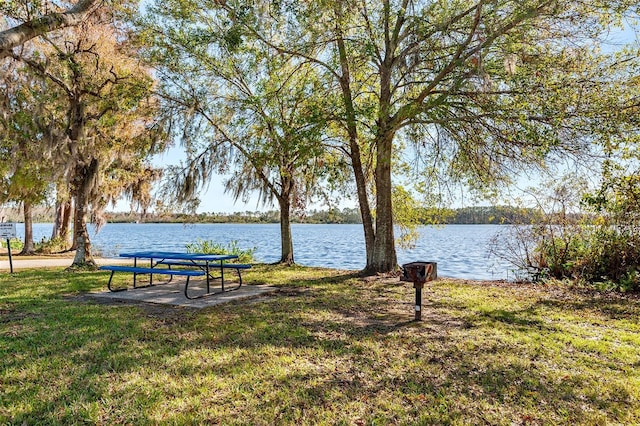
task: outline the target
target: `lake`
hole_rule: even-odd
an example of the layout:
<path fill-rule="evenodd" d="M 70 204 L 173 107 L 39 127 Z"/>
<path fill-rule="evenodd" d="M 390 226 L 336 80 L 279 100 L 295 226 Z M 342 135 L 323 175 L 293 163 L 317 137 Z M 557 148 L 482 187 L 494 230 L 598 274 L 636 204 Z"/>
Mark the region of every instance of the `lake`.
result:
<path fill-rule="evenodd" d="M 194 242 L 199 239 L 210 240 L 226 245 L 234 239 L 242 249 L 256 248 L 255 256 L 257 261 L 269 263 L 279 260 L 280 248 L 279 224 L 161 224 L 112 223 L 105 225 L 97 235 L 91 226 L 90 233 L 95 255 L 115 258 L 119 252 L 145 250 L 184 251 L 186 243 Z M 420 237 L 415 248 L 408 250 L 398 249 L 398 264 L 420 260 L 437 262 L 439 276 L 471 279 L 496 280 L 514 278 L 513 267 L 499 259 L 488 257 L 488 245 L 492 237 L 504 227 L 503 225 L 449 225 L 437 227 L 420 227 Z M 292 224 L 295 261 L 300 265 L 357 270 L 362 269 L 365 265 L 364 237 L 361 225 Z M 50 236 L 53 224 L 34 224 L 34 242 Z M 24 234 L 23 224 L 17 224 L 18 237 L 22 238 Z"/>

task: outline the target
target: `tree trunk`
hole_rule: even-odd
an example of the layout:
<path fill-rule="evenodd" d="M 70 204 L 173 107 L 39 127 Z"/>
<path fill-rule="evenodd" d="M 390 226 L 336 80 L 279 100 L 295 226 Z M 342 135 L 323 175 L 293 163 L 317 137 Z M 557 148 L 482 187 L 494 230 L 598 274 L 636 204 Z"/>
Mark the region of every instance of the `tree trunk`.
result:
<path fill-rule="evenodd" d="M 350 153 L 351 161 L 355 179 L 358 202 L 361 216 L 364 234 L 366 259 L 366 263 L 365 272 L 373 262 L 373 258 L 375 239 L 375 232 L 373 224 L 373 220 L 367 192 L 365 175 L 362 164 L 360 151 L 357 140 L 352 140 Z"/>
<path fill-rule="evenodd" d="M 81 204 L 79 202 L 76 206 L 76 214 L 74 226 L 76 238 L 75 240 L 76 250 L 75 256 L 71 267 L 96 267 L 95 261 L 93 260 L 91 252 L 91 245 L 86 222 L 84 218 L 87 209 Z"/>
<path fill-rule="evenodd" d="M 64 238 L 69 247 L 70 231 L 70 227 L 73 210 L 72 201 L 68 199 L 64 204 L 64 210 L 61 225 L 60 231 L 60 235 Z"/>
<path fill-rule="evenodd" d="M 391 167 L 393 144 L 395 131 L 391 114 L 392 99 L 391 82 L 393 63 L 394 41 L 387 37 L 384 61 L 380 65 L 380 91 L 378 107 L 377 131 L 374 143 L 376 150 L 375 181 L 376 198 L 375 237 L 372 257 L 367 261 L 366 274 L 394 272 L 397 268 L 397 260 L 393 224 Z"/>
<path fill-rule="evenodd" d="M 56 202 L 54 224 L 51 237 L 52 240 L 60 240 L 65 242 L 65 249 L 69 248 L 69 227 L 71 215 L 71 201 L 69 200 L 62 201 L 61 199 Z"/>
<path fill-rule="evenodd" d="M 51 237 L 51 240 L 59 239 L 61 236 L 60 232 L 63 214 L 64 209 L 64 205 L 61 201 L 57 200 L 56 202 L 54 216 L 54 220 Z"/>
<path fill-rule="evenodd" d="M 33 227 L 32 208 L 32 204 L 26 201 L 23 203 L 24 223 L 25 234 L 24 237 L 24 245 L 22 251 L 18 254 L 23 255 L 33 255 L 35 252 L 35 248 L 33 238 Z"/>
<path fill-rule="evenodd" d="M 94 268 L 97 266 L 92 257 L 90 240 L 85 217 L 87 212 L 89 201 L 88 197 L 95 178 L 98 171 L 98 162 L 94 157 L 89 164 L 76 167 L 76 175 L 74 178 L 75 192 L 74 190 L 75 202 L 74 234 L 76 253 L 71 267 L 89 267 Z"/>
<path fill-rule="evenodd" d="M 76 225 L 77 219 L 78 209 L 76 208 L 77 198 L 74 194 L 73 199 L 74 197 L 74 205 L 72 211 L 73 219 L 73 223 L 74 225 L 72 230 L 71 231 L 71 244 L 69 250 L 72 251 L 77 250 L 78 244 L 77 245 L 78 235 L 78 229 Z M 69 221 L 71 222 L 71 218 Z"/>
<path fill-rule="evenodd" d="M 362 163 L 362 159 L 360 147 L 358 144 L 358 135 L 356 115 L 350 84 L 350 71 L 346 48 L 340 27 L 336 26 L 336 31 L 338 35 L 336 39 L 340 61 L 342 75 L 339 79 L 346 113 L 346 122 L 349 140 L 349 154 L 354 175 L 358 201 L 363 227 L 365 244 L 366 260 L 365 273 L 372 263 L 374 250 L 375 234 L 372 215 L 367 192 L 366 179 Z M 335 7 L 336 16 L 339 18 L 343 15 L 336 2 Z"/>
<path fill-rule="evenodd" d="M 67 132 L 70 140 L 69 148 L 72 157 L 75 161 L 75 165 L 71 185 L 74 202 L 74 226 L 71 250 L 76 250 L 76 258 L 81 266 L 85 260 L 85 249 L 80 250 L 80 258 L 78 252 L 80 239 L 88 239 L 88 235 L 86 229 L 85 217 L 91 181 L 88 176 L 91 166 L 96 160 L 92 159 L 89 167 L 79 154 L 78 149 L 85 137 L 85 106 L 81 99 L 81 94 L 77 93 L 70 100 L 69 112 L 71 116 L 70 121 L 71 124 Z M 74 259 L 74 266 L 77 261 Z"/>
<path fill-rule="evenodd" d="M 288 265 L 292 265 L 295 263 L 294 258 L 292 235 L 290 217 L 291 203 L 289 197 L 279 197 L 280 216 L 281 250 L 281 258 L 279 263 Z"/>
<path fill-rule="evenodd" d="M 367 265 L 365 272 L 370 273 L 384 273 L 396 271 L 397 265 L 397 257 L 395 247 L 395 241 L 393 224 L 391 166 L 391 157 L 393 137 L 393 133 L 388 132 L 380 136 L 377 145 L 377 160 L 375 176 L 376 180 L 376 233 L 372 259 L 370 264 Z"/>

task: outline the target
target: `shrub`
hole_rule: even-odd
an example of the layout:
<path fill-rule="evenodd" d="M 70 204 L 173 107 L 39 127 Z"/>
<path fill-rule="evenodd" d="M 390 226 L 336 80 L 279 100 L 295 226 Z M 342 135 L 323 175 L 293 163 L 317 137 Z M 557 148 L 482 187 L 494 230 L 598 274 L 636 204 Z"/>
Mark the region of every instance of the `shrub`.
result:
<path fill-rule="evenodd" d="M 637 273 L 640 265 L 640 234 L 636 231 L 605 224 L 599 225 L 585 225 L 575 230 L 564 239 L 552 239 L 543 233 L 539 235 L 540 239 L 535 249 L 536 253 L 536 262 L 532 266 L 544 271 L 548 276 L 559 279 L 568 278 L 578 280 L 583 283 L 589 283 L 601 287 L 603 283 L 608 287 L 623 291 L 631 291 L 640 290 Z"/>
<path fill-rule="evenodd" d="M 23 243 L 20 239 L 16 238 L 13 238 L 9 240 L 12 252 L 16 252 L 22 249 L 24 244 Z M 0 247 L 7 248 L 6 239 L 0 239 Z"/>
<path fill-rule="evenodd" d="M 41 241 L 35 244 L 35 249 L 36 253 L 45 254 L 57 253 L 65 251 L 68 247 L 68 243 L 65 238 L 59 238 L 47 239 L 43 238 Z"/>
<path fill-rule="evenodd" d="M 555 279 L 568 280 L 598 289 L 613 289 L 621 291 L 640 291 L 640 222 L 637 217 L 637 210 L 629 208 L 621 209 L 600 203 L 597 210 L 592 208 L 593 203 L 577 200 L 585 193 L 562 182 L 547 199 L 539 198 L 541 210 L 548 212 L 535 220 L 534 224 L 522 224 L 508 228 L 508 232 L 494 239 L 491 250 L 495 255 L 511 263 L 534 280 Z M 591 208 L 591 212 L 580 211 L 579 207 Z"/>
<path fill-rule="evenodd" d="M 186 248 L 187 252 L 192 253 L 223 254 L 237 255 L 239 257 L 233 262 L 242 263 L 250 263 L 254 262 L 254 254 L 257 249 L 256 247 L 248 249 L 241 249 L 238 245 L 237 240 L 232 240 L 225 246 L 211 240 L 205 240 L 199 239 L 194 243 L 190 243 L 186 244 Z"/>

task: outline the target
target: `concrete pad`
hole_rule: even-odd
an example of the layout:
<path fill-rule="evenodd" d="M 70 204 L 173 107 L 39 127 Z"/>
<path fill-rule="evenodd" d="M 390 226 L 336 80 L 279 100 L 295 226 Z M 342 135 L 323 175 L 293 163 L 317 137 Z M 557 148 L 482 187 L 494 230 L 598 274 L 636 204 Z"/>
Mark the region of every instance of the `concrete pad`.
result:
<path fill-rule="evenodd" d="M 132 301 L 197 308 L 204 308 L 230 302 L 254 298 L 279 291 L 278 288 L 261 285 L 244 285 L 238 289 L 214 295 L 210 295 L 199 299 L 187 299 L 184 294 L 184 280 L 178 280 L 174 279 L 171 283 L 160 284 L 149 287 L 135 289 L 131 288 L 125 291 L 113 292 L 90 293 L 86 296 L 105 299 Z M 202 281 L 191 281 L 189 285 L 189 295 L 205 294 L 206 284 L 203 279 Z M 230 288 L 237 284 L 232 282 L 224 286 Z M 219 287 L 211 287 L 211 291 L 220 291 Z"/>

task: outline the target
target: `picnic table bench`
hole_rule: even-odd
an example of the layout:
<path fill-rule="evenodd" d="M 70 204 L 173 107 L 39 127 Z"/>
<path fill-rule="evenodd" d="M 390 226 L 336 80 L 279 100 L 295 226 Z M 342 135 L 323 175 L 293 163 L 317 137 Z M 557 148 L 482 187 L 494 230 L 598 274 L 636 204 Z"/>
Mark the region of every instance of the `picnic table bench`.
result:
<path fill-rule="evenodd" d="M 135 261 L 133 266 L 110 265 L 99 268 L 111 271 L 108 287 L 110 291 L 121 291 L 127 289 L 113 289 L 111 283 L 115 272 L 133 272 L 133 288 L 143 288 L 136 285 L 136 279 L 138 274 L 149 274 L 149 285 L 153 285 L 153 275 L 160 274 L 169 276 L 169 283 L 174 276 L 186 276 L 186 281 L 184 292 L 186 298 L 193 299 L 239 289 L 242 284 L 241 270 L 249 269 L 252 265 L 225 263 L 225 260 L 237 259 L 237 255 L 221 255 L 198 253 L 144 251 L 129 253 L 120 253 L 119 257 L 131 258 Z M 204 276 L 206 280 L 206 293 L 198 296 L 190 296 L 188 292 L 189 278 L 195 276 Z M 238 274 L 239 282 L 237 286 L 225 289 L 224 269 L 235 269 Z M 210 287 L 210 280 L 219 278 L 221 282 L 221 291 L 211 292 Z M 149 267 L 138 267 L 138 259 L 149 259 Z M 212 276 L 211 271 L 219 268 L 220 276 Z M 191 269 L 175 269 L 171 266 L 178 266 Z M 157 267 L 163 265 L 168 267 Z"/>
<path fill-rule="evenodd" d="M 189 296 L 188 293 L 189 278 L 193 276 L 204 276 L 206 272 L 199 270 L 174 270 L 162 268 L 152 268 L 118 265 L 106 265 L 101 267 L 98 269 L 111 271 L 110 277 L 108 283 L 108 289 L 113 292 L 128 290 L 126 287 L 116 289 L 112 288 L 112 280 L 115 272 L 130 272 L 134 274 L 134 276 L 141 274 L 147 274 L 150 276 L 150 280 L 149 284 L 142 286 L 136 286 L 136 281 L 134 278 L 134 284 L 133 288 L 141 288 L 153 286 L 153 274 L 162 274 L 169 275 L 172 277 L 176 275 L 181 276 L 186 276 L 186 281 L 184 291 L 185 297 L 192 299 L 193 297 Z"/>

